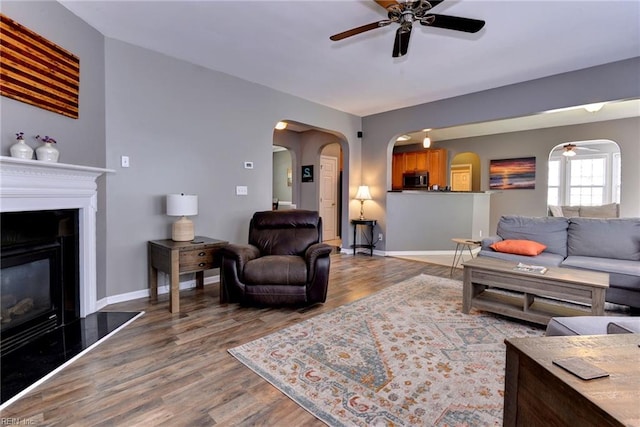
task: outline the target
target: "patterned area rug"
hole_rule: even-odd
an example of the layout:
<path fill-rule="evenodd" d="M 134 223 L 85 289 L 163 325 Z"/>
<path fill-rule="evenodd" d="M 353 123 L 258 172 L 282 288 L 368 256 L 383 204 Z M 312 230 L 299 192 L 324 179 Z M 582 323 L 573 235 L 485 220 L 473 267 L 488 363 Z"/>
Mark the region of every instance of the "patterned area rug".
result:
<path fill-rule="evenodd" d="M 461 312 L 462 282 L 426 275 L 420 275 L 370 296 L 230 350 L 231 354 L 319 419 L 332 426 L 413 425 L 446 426 L 477 426 L 502 425 L 505 355 L 504 339 L 508 337 L 541 336 L 544 331 L 535 327 L 476 311 L 466 315 Z"/>

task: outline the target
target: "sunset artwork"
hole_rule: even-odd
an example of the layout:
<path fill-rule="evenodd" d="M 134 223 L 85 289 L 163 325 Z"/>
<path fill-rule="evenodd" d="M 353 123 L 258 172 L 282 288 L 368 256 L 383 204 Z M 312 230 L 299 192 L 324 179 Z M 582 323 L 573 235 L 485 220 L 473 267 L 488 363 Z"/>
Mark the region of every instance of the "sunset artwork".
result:
<path fill-rule="evenodd" d="M 535 189 L 535 175 L 536 157 L 528 157 L 526 158 L 504 159 L 490 161 L 490 190 L 519 189 Z"/>

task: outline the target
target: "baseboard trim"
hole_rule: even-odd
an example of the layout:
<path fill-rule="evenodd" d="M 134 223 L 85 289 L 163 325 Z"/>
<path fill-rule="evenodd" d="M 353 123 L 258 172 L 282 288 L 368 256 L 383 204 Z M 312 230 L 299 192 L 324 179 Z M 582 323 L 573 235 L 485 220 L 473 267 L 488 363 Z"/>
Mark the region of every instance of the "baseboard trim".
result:
<path fill-rule="evenodd" d="M 438 250 L 434 251 L 385 251 L 386 256 L 419 256 L 440 255 L 454 255 L 456 251 L 452 250 Z"/>
<path fill-rule="evenodd" d="M 96 312 L 111 304 L 130 301 L 136 299 L 147 298 L 151 295 L 149 289 L 145 289 L 132 292 L 110 296 L 104 298 L 97 301 L 96 306 Z M 195 288 L 196 284 L 195 278 L 193 279 L 180 282 L 180 290 L 183 290 Z M 217 283 L 221 280 L 219 275 L 214 276 L 208 276 L 204 278 L 204 284 L 205 286 Z M 159 285 L 158 288 L 158 294 L 169 294 L 169 284 Z"/>

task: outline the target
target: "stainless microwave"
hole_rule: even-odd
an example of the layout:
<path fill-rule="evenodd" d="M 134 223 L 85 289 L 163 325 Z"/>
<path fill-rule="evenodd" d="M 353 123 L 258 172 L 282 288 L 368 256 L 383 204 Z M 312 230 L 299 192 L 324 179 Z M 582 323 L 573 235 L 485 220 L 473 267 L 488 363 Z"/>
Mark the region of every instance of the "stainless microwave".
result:
<path fill-rule="evenodd" d="M 415 172 L 409 172 L 403 174 L 403 189 L 429 189 L 429 171 L 417 171 Z"/>

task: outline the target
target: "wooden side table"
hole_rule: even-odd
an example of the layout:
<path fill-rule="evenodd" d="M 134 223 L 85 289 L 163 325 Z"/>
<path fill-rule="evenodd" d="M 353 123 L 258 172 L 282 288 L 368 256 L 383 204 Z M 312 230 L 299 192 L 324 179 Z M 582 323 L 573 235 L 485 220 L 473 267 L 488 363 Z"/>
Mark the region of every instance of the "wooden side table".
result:
<path fill-rule="evenodd" d="M 370 256 L 372 256 L 375 245 L 373 236 L 374 232 L 375 225 L 377 224 L 377 220 L 373 219 L 354 219 L 350 221 L 353 226 L 353 251 L 354 257 L 356 254 L 356 248 L 366 248 L 370 250 Z M 369 233 L 368 242 L 365 244 L 357 244 L 356 238 L 357 238 L 357 226 L 364 226 L 369 228 Z"/>
<path fill-rule="evenodd" d="M 180 309 L 179 292 L 179 274 L 196 272 L 196 288 L 202 288 L 204 283 L 204 271 L 209 269 L 218 268 L 220 264 L 220 251 L 228 242 L 201 236 L 196 236 L 193 241 L 177 242 L 170 239 L 148 241 L 148 266 L 150 297 L 152 301 L 157 301 L 158 290 L 157 285 L 157 275 L 158 269 L 170 275 L 170 300 L 169 309 L 171 313 L 179 313 Z"/>

